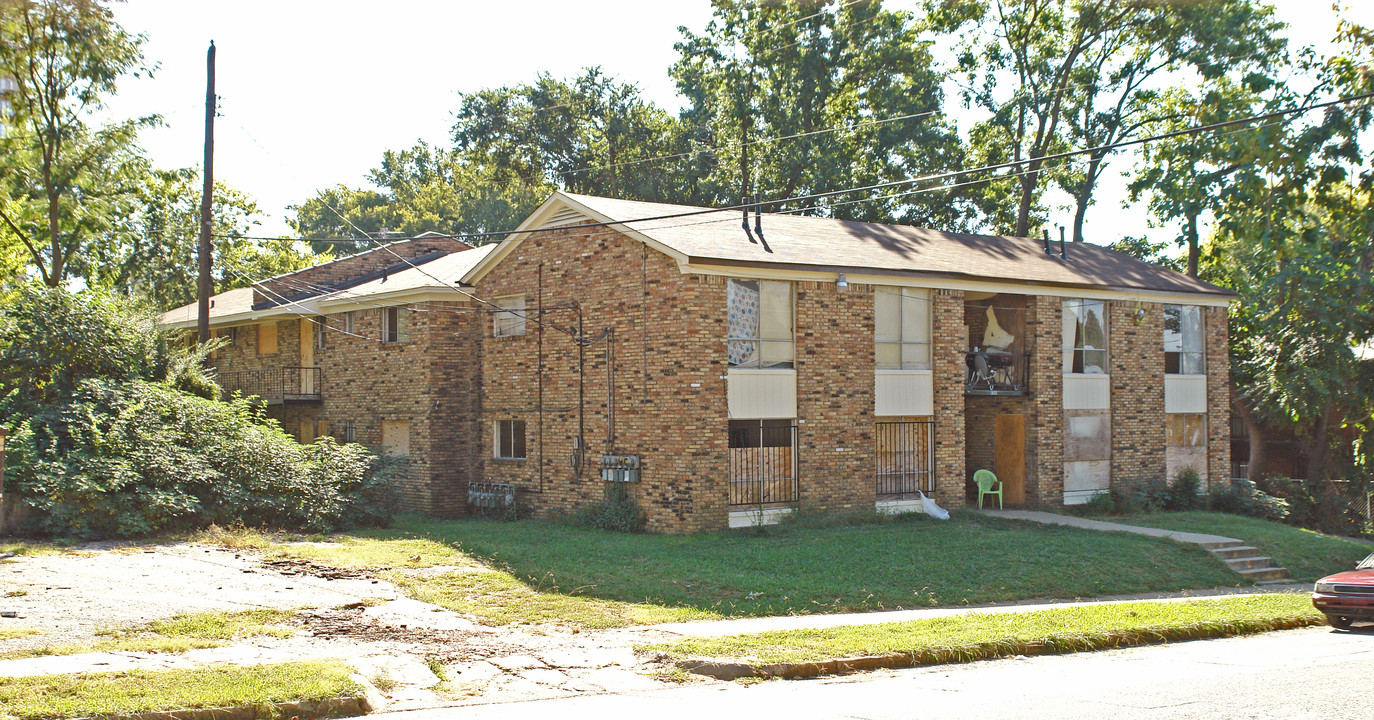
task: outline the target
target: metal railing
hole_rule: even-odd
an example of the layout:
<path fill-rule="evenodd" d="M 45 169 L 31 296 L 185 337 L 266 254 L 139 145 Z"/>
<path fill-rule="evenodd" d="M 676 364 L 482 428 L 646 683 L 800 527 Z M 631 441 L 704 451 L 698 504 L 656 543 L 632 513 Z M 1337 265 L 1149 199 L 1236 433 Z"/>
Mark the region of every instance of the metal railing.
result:
<path fill-rule="evenodd" d="M 934 458 L 934 421 L 898 421 L 894 422 L 880 422 L 876 424 L 876 492 L 879 497 L 914 495 L 919 491 L 930 495 L 935 489 Z"/>
<path fill-rule="evenodd" d="M 965 395 L 1023 395 L 1027 393 L 1029 372 L 1029 355 L 977 350 L 966 353 L 966 372 Z"/>
<path fill-rule="evenodd" d="M 797 424 L 784 425 L 751 425 L 744 427 L 733 427 L 729 430 L 728 481 L 729 504 L 733 506 L 754 506 L 768 504 L 795 503 L 798 499 L 798 445 Z"/>
<path fill-rule="evenodd" d="M 320 400 L 322 388 L 322 370 L 318 367 L 282 367 L 256 370 L 222 371 L 217 374 L 217 380 L 227 398 L 237 391 L 246 396 L 256 396 L 267 402 L 311 402 Z"/>

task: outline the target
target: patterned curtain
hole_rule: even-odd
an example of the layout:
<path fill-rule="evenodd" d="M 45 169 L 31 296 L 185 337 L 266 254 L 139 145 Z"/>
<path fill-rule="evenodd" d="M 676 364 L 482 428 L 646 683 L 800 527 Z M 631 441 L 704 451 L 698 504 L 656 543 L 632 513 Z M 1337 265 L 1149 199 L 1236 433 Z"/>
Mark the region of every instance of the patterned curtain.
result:
<path fill-rule="evenodd" d="M 758 360 L 758 343 L 754 340 L 760 337 L 760 290 L 758 282 L 729 279 L 727 287 L 728 326 L 729 341 L 727 351 L 729 364 L 733 366 L 756 364 Z"/>

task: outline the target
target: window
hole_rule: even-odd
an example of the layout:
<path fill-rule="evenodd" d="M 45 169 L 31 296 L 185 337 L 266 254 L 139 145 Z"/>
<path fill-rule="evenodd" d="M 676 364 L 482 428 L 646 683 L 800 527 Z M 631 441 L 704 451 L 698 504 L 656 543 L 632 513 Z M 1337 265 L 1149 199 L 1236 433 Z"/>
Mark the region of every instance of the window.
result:
<path fill-rule="evenodd" d="M 1066 299 L 1063 304 L 1063 372 L 1067 374 L 1108 374 L 1108 331 L 1106 317 L 1106 300 Z"/>
<path fill-rule="evenodd" d="M 727 462 L 728 498 L 730 505 L 756 505 L 764 503 L 795 502 L 799 495 L 796 469 L 797 439 L 797 425 L 793 419 L 750 420 L 730 420 L 728 424 L 728 439 L 729 453 Z"/>
<path fill-rule="evenodd" d="M 877 287 L 874 296 L 876 364 L 877 369 L 931 369 L 931 327 L 929 291 L 917 289 L 889 287 Z"/>
<path fill-rule="evenodd" d="M 502 459 L 526 459 L 526 422 L 522 420 L 498 420 L 494 425 L 495 452 L 494 457 Z"/>
<path fill-rule="evenodd" d="M 794 364 L 793 312 L 791 286 L 789 282 L 740 280 L 730 279 L 727 286 L 728 332 L 727 354 L 730 366 L 745 368 L 792 368 Z"/>
<path fill-rule="evenodd" d="M 1205 373 L 1203 338 L 1203 328 L 1201 308 L 1197 306 L 1165 304 L 1163 315 L 1163 346 L 1165 357 L 1165 374 L 1201 375 Z"/>
<path fill-rule="evenodd" d="M 408 320 L 409 312 L 407 308 L 394 306 L 382 309 L 382 343 L 400 343 L 408 341 Z"/>
<path fill-rule="evenodd" d="M 355 312 L 349 311 L 344 314 L 344 332 L 350 334 L 356 334 L 355 325 Z"/>
<path fill-rule="evenodd" d="M 258 353 L 264 355 L 276 354 L 278 351 L 278 330 L 276 322 L 268 322 L 258 325 Z"/>
<path fill-rule="evenodd" d="M 493 314 L 493 337 L 512 337 L 525 335 L 525 299 L 523 295 L 515 295 L 495 299 L 494 304 L 502 309 Z"/>
<path fill-rule="evenodd" d="M 1199 413 L 1166 413 L 1166 475 L 1171 480 L 1181 471 L 1190 468 L 1197 471 L 1201 479 L 1207 479 L 1207 431 L 1206 415 Z"/>
<path fill-rule="evenodd" d="M 325 340 L 326 318 L 322 317 L 317 317 L 312 320 L 313 330 L 313 339 L 315 349 L 320 350 L 325 348 Z"/>
<path fill-rule="evenodd" d="M 356 437 L 356 424 L 352 421 L 345 421 L 342 426 L 341 441 L 345 443 L 353 443 L 357 442 Z"/>

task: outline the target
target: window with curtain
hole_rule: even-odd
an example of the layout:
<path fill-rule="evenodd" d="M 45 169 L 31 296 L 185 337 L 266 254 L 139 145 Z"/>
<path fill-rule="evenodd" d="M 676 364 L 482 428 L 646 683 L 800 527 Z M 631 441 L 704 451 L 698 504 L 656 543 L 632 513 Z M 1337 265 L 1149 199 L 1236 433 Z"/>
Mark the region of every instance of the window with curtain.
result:
<path fill-rule="evenodd" d="M 1205 373 L 1205 357 L 1203 341 L 1203 324 L 1200 306 L 1178 305 L 1164 305 L 1163 318 L 1163 341 L 1165 357 L 1165 374 L 1201 375 Z"/>
<path fill-rule="evenodd" d="M 791 284 L 787 282 L 729 279 L 727 285 L 728 336 L 727 349 L 729 366 L 745 368 L 794 368 L 794 340 Z"/>
<path fill-rule="evenodd" d="M 881 369 L 931 369 L 931 323 L 929 290 L 889 287 L 877 287 L 874 294 L 875 344 L 876 368 Z"/>
<path fill-rule="evenodd" d="M 1066 299 L 1063 303 L 1063 372 L 1067 374 L 1108 374 L 1108 329 L 1106 315 L 1107 301 L 1086 299 Z"/>

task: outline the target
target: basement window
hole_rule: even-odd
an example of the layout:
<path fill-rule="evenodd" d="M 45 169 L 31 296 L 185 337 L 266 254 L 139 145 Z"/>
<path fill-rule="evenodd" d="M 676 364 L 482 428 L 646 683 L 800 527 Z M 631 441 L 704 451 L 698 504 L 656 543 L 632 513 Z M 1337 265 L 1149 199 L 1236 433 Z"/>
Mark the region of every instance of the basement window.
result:
<path fill-rule="evenodd" d="M 500 308 L 493 316 L 493 337 L 509 337 L 522 336 L 526 334 L 525 296 L 523 294 L 496 298 L 493 303 Z"/>
<path fill-rule="evenodd" d="M 526 422 L 523 420 L 507 419 L 494 422 L 494 457 L 500 459 L 526 459 Z"/>

